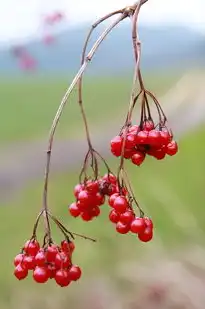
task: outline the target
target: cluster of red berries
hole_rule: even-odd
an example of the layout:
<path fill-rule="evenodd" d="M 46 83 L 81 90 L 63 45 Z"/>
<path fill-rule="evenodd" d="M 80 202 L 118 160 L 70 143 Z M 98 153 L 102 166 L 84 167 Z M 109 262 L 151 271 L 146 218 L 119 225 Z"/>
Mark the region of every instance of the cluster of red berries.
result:
<path fill-rule="evenodd" d="M 89 221 L 96 217 L 100 216 L 100 208 L 105 202 L 105 198 L 115 193 L 119 192 L 119 189 L 116 178 L 113 174 L 109 173 L 96 180 L 88 180 L 82 183 L 76 185 L 74 189 L 74 194 L 76 198 L 76 202 L 72 203 L 69 207 L 69 213 L 74 217 L 82 216 L 80 217 L 85 221 Z"/>
<path fill-rule="evenodd" d="M 22 252 L 15 257 L 14 262 L 15 267 L 14 274 L 17 279 L 21 280 L 27 277 L 29 270 L 33 272 L 33 279 L 38 283 L 45 283 L 50 279 L 54 279 L 59 286 L 64 287 L 69 285 L 73 281 L 77 281 L 81 276 L 81 269 L 76 265 L 72 265 L 72 254 L 75 248 L 74 243 L 66 240 L 62 241 L 60 246 L 54 245 L 56 244 L 51 244 L 45 248 L 41 248 L 40 245 L 36 239 L 31 239 L 26 242 L 22 251 Z"/>
<path fill-rule="evenodd" d="M 111 151 L 113 155 L 118 157 L 121 156 L 124 144 L 124 151 L 123 155 L 125 159 L 130 159 L 134 165 L 140 166 L 145 159 L 146 155 L 150 155 L 158 160 L 162 160 L 167 155 L 172 156 L 176 154 L 178 150 L 178 146 L 176 142 L 172 139 L 173 137 L 166 128 L 162 128 L 154 125 L 154 122 L 150 120 L 151 121 L 144 121 L 142 126 L 134 125 L 129 127 L 126 137 L 125 142 L 123 137 L 124 133 L 124 130 L 117 136 L 112 139 L 110 145 Z"/>
<path fill-rule="evenodd" d="M 118 193 L 116 193 L 111 195 L 108 201 L 110 206 L 113 208 L 110 212 L 109 214 L 109 218 L 111 222 L 116 224 L 116 231 L 121 234 L 126 234 L 129 232 L 131 232 L 138 235 L 138 237 L 141 241 L 146 242 L 150 241 L 153 237 L 153 223 L 151 219 L 147 217 L 137 217 L 134 212 L 128 199 L 125 195 L 121 195 Z"/>

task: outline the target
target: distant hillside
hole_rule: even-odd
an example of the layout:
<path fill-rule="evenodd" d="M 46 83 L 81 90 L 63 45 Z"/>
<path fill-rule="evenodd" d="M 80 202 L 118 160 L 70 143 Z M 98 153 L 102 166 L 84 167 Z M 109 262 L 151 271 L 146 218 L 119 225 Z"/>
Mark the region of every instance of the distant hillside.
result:
<path fill-rule="evenodd" d="M 140 26 L 140 39 L 142 42 L 142 65 L 144 69 L 154 69 L 168 67 L 186 66 L 188 62 L 191 65 L 204 63 L 204 48 L 203 37 L 199 34 L 189 29 L 181 27 L 150 27 Z M 89 28 L 86 24 L 78 28 L 73 28 L 63 32 L 57 36 L 56 41 L 52 46 L 46 46 L 38 41 L 32 42 L 27 45 L 27 48 L 30 52 L 39 62 L 39 72 L 44 73 L 73 73 L 79 67 L 80 55 L 83 43 Z M 133 57 L 131 37 L 131 33 L 128 29 L 129 25 L 125 24 L 117 27 L 108 37 L 100 48 L 98 53 L 94 58 L 93 62 L 88 72 L 94 74 L 99 72 L 104 73 L 105 71 L 110 74 L 128 70 L 132 67 L 133 61 Z M 0 74 L 9 73 L 14 74 L 19 72 L 18 66 L 16 61 L 11 54 L 9 50 L 0 50 Z M 96 33 L 98 34 L 104 27 L 100 27 Z M 97 38 L 95 33 L 94 38 Z"/>

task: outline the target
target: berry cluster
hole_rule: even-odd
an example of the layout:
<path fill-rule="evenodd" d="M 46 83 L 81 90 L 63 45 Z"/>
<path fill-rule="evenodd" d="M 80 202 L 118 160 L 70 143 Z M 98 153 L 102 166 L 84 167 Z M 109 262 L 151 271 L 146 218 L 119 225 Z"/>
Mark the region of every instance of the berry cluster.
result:
<path fill-rule="evenodd" d="M 72 254 L 75 248 L 74 243 L 66 240 L 62 241 L 60 246 L 53 244 L 51 244 L 44 248 L 41 248 L 39 242 L 35 239 L 31 239 L 26 242 L 22 251 L 22 252 L 15 257 L 14 262 L 15 267 L 14 274 L 16 278 L 20 280 L 25 279 L 28 275 L 29 270 L 33 272 L 33 279 L 38 283 L 45 283 L 50 279 L 54 279 L 59 286 L 64 287 L 69 285 L 73 281 L 77 281 L 81 276 L 81 269 L 76 265 L 72 265 Z"/>
<path fill-rule="evenodd" d="M 119 192 L 119 188 L 117 183 L 117 179 L 112 173 L 107 173 L 102 177 L 92 180 L 86 180 L 82 183 L 76 185 L 74 189 L 74 194 L 77 202 L 72 203 L 69 207 L 69 211 L 72 217 L 76 217 L 80 216 L 85 221 L 90 221 L 94 218 L 100 216 L 100 208 L 105 202 L 105 198 L 115 193 Z"/>
<path fill-rule="evenodd" d="M 178 150 L 178 146 L 176 142 L 172 138 L 172 134 L 165 128 L 160 128 L 155 126 L 152 120 L 143 122 L 142 129 L 139 127 L 141 126 L 133 125 L 129 127 L 127 133 L 126 138 L 124 138 L 124 130 L 118 135 L 111 140 L 110 145 L 111 151 L 113 155 L 118 157 L 121 156 L 124 143 L 124 150 L 123 157 L 126 159 L 130 159 L 134 165 L 141 165 L 145 159 L 146 155 L 152 156 L 158 160 L 164 159 L 166 155 L 172 156 L 176 154 Z"/>
<path fill-rule="evenodd" d="M 139 240 L 143 241 L 141 242 L 146 242 L 150 241 L 153 237 L 153 223 L 151 219 L 147 217 L 137 217 L 134 212 L 131 204 L 132 200 L 131 199 L 129 200 L 127 196 L 123 195 L 118 194 L 120 193 L 115 193 L 110 196 L 108 201 L 110 206 L 113 208 L 110 212 L 109 215 L 109 219 L 112 223 L 116 224 L 116 231 L 121 234 L 126 234 L 129 232 L 131 232 L 138 235 Z"/>

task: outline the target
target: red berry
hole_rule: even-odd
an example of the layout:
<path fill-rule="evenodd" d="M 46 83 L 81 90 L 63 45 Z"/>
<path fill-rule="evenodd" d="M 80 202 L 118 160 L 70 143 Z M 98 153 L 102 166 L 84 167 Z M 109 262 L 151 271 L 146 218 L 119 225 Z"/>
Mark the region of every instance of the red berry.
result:
<path fill-rule="evenodd" d="M 119 221 L 116 225 L 116 231 L 121 234 L 127 234 L 130 230 L 130 224 L 125 224 Z"/>
<path fill-rule="evenodd" d="M 97 206 L 98 207 L 94 207 L 91 211 L 92 217 L 98 217 L 100 215 L 100 211 L 101 212 L 99 207 Z"/>
<path fill-rule="evenodd" d="M 161 160 L 165 158 L 166 154 L 166 150 L 164 147 L 159 149 L 154 149 L 152 152 L 153 158 L 154 156 L 157 160 Z"/>
<path fill-rule="evenodd" d="M 24 267 L 25 268 L 29 270 L 30 270 L 34 269 L 36 265 L 35 264 L 35 257 L 33 256 L 24 256 L 23 261 L 22 259 L 22 264 Z"/>
<path fill-rule="evenodd" d="M 117 179 L 113 174 L 109 173 L 107 175 L 106 173 L 103 177 L 103 181 L 104 179 L 105 181 L 110 183 L 115 184 L 117 183 Z"/>
<path fill-rule="evenodd" d="M 134 155 L 133 155 L 131 159 L 133 164 L 140 166 L 143 162 L 145 158 L 145 154 L 139 151 L 136 151 Z"/>
<path fill-rule="evenodd" d="M 153 229 L 153 223 L 151 219 L 147 217 L 144 217 L 144 221 L 147 228 L 148 227 L 151 229 Z"/>
<path fill-rule="evenodd" d="M 148 142 L 148 132 L 143 130 L 144 131 L 139 131 L 136 137 L 136 143 L 139 144 L 147 144 Z"/>
<path fill-rule="evenodd" d="M 76 281 L 79 280 L 82 274 L 82 272 L 79 266 L 75 265 L 72 265 L 68 272 L 69 279 L 72 281 Z"/>
<path fill-rule="evenodd" d="M 69 211 L 71 215 L 71 216 L 76 217 L 78 217 L 80 215 L 81 211 L 76 203 L 72 203 L 69 207 Z"/>
<path fill-rule="evenodd" d="M 119 193 L 115 193 L 113 194 L 109 197 L 108 202 L 111 207 L 113 207 L 114 202 L 115 200 L 119 195 Z"/>
<path fill-rule="evenodd" d="M 46 251 L 46 259 L 48 263 L 51 263 L 55 261 L 56 256 L 59 251 L 57 246 L 55 245 L 52 245 L 48 246 L 48 247 Z"/>
<path fill-rule="evenodd" d="M 176 142 L 175 141 L 171 141 L 167 146 L 166 149 L 166 153 L 171 156 L 175 155 L 178 151 L 178 146 Z"/>
<path fill-rule="evenodd" d="M 151 145 L 160 145 L 161 143 L 161 135 L 159 131 L 155 130 L 151 130 L 148 134 L 148 144 Z"/>
<path fill-rule="evenodd" d="M 74 188 L 74 194 L 76 198 L 78 198 L 78 194 L 84 189 L 84 185 L 80 184 L 77 184 Z"/>
<path fill-rule="evenodd" d="M 95 197 L 96 205 L 99 206 L 103 205 L 105 202 L 105 196 L 102 194 L 98 192 Z"/>
<path fill-rule="evenodd" d="M 143 218 L 138 217 L 134 217 L 136 218 L 132 221 L 130 228 L 131 232 L 138 234 L 139 233 L 143 233 L 146 227 L 145 223 Z"/>
<path fill-rule="evenodd" d="M 40 267 L 38 266 L 34 269 L 33 274 L 33 279 L 38 283 L 45 283 L 49 278 L 49 272 L 47 268 L 45 267 Z"/>
<path fill-rule="evenodd" d="M 66 268 L 70 266 L 71 264 L 70 256 L 68 256 L 65 252 L 61 252 L 57 254 L 55 260 L 55 265 L 57 269 L 64 268 Z"/>
<path fill-rule="evenodd" d="M 120 219 L 120 215 L 121 214 L 117 213 L 114 209 L 110 211 L 109 216 L 109 220 L 113 223 L 117 223 Z"/>
<path fill-rule="evenodd" d="M 24 250 L 26 254 L 33 256 L 35 256 L 39 250 L 40 248 L 40 246 L 38 242 L 36 241 L 38 240 L 29 240 L 25 243 L 24 248 Z"/>
<path fill-rule="evenodd" d="M 60 269 L 57 271 L 56 272 L 54 277 L 56 282 L 56 283 L 62 287 L 68 286 L 70 283 L 71 282 L 68 274 L 68 270 Z"/>
<path fill-rule="evenodd" d="M 14 274 L 18 280 L 21 280 L 27 277 L 28 273 L 28 269 L 27 269 L 20 264 L 18 265 L 17 265 L 14 271 Z"/>
<path fill-rule="evenodd" d="M 71 241 L 63 240 L 61 243 L 61 247 L 64 252 L 70 255 L 72 254 L 75 248 L 75 244 Z"/>
<path fill-rule="evenodd" d="M 99 190 L 99 186 L 98 181 L 94 181 L 88 180 L 86 183 L 86 190 L 91 193 L 94 194 L 96 194 Z"/>
<path fill-rule="evenodd" d="M 82 220 L 87 222 L 92 220 L 93 218 L 92 214 L 88 211 L 83 211 L 85 212 L 81 213 L 81 218 L 84 219 Z"/>
<path fill-rule="evenodd" d="M 136 152 L 134 148 L 130 149 L 125 149 L 124 152 L 124 158 L 126 159 L 130 159 Z"/>
<path fill-rule="evenodd" d="M 21 253 L 17 255 L 14 259 L 14 266 L 15 266 L 19 265 L 22 261 L 25 255 Z"/>
<path fill-rule="evenodd" d="M 143 242 L 149 242 L 153 237 L 153 232 L 151 228 L 150 227 L 146 227 L 144 231 L 144 232 L 138 234 L 138 238 Z"/>
<path fill-rule="evenodd" d="M 46 255 L 44 251 L 42 250 L 43 251 L 39 251 L 35 257 L 35 264 L 38 266 L 45 266 L 46 260 Z"/>
<path fill-rule="evenodd" d="M 78 195 L 78 199 L 80 203 L 82 203 L 87 206 L 90 206 L 88 205 L 92 202 L 91 200 L 91 196 L 88 192 L 87 190 L 82 190 Z"/>
<path fill-rule="evenodd" d="M 127 199 L 123 196 L 119 196 L 117 197 L 116 197 L 115 201 L 114 199 L 113 208 L 119 213 L 124 213 L 128 207 L 128 203 Z"/>
<path fill-rule="evenodd" d="M 127 210 L 127 211 L 120 215 L 120 220 L 118 220 L 122 223 L 127 224 L 131 224 L 131 223 L 135 217 L 134 213 L 130 210 Z"/>
<path fill-rule="evenodd" d="M 134 125 L 130 127 L 128 132 L 131 133 L 137 133 L 139 129 L 139 126 L 135 125 Z"/>
<path fill-rule="evenodd" d="M 125 148 L 128 149 L 133 149 L 131 148 L 135 147 L 136 143 L 136 135 L 131 133 L 130 134 L 128 133 L 126 137 L 125 144 Z"/>
<path fill-rule="evenodd" d="M 161 140 L 161 144 L 164 145 L 168 145 L 171 141 L 171 137 L 168 131 L 160 131 Z"/>
<path fill-rule="evenodd" d="M 143 126 L 143 130 L 148 131 L 150 131 L 154 129 L 154 124 L 152 120 L 146 120 L 145 122 L 144 120 Z"/>
<path fill-rule="evenodd" d="M 54 278 L 56 273 L 56 269 L 55 265 L 51 264 L 49 264 L 47 265 L 48 275 L 50 279 L 53 279 Z"/>
<path fill-rule="evenodd" d="M 121 136 L 117 136 L 115 137 L 111 140 L 110 145 L 111 151 L 113 154 L 114 155 L 118 157 L 119 156 L 121 156 L 122 146 L 122 138 Z"/>

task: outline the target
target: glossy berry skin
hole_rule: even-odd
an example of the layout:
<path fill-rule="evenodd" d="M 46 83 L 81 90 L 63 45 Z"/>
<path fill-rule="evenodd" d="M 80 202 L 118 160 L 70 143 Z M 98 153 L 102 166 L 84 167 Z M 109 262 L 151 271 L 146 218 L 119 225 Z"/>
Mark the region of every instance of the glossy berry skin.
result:
<path fill-rule="evenodd" d="M 38 266 L 34 269 L 33 274 L 33 279 L 38 283 L 45 283 L 49 278 L 49 273 L 46 267 L 40 267 Z"/>
<path fill-rule="evenodd" d="M 74 217 L 78 217 L 80 215 L 81 211 L 77 205 L 76 203 L 72 203 L 69 207 L 69 211 L 72 217 L 73 216 Z"/>
<path fill-rule="evenodd" d="M 64 268 L 66 268 L 70 266 L 71 265 L 71 261 L 69 256 L 64 252 L 61 252 L 57 254 L 55 260 L 55 265 L 57 269 Z"/>
<path fill-rule="evenodd" d="M 84 189 L 84 185 L 80 184 L 77 184 L 74 188 L 74 194 L 76 198 L 78 198 L 78 194 Z"/>
<path fill-rule="evenodd" d="M 39 243 L 35 240 L 29 240 L 25 243 L 24 248 L 24 250 L 27 255 L 35 256 L 39 250 L 40 248 L 40 247 Z"/>
<path fill-rule="evenodd" d="M 161 144 L 166 146 L 167 145 L 171 142 L 171 137 L 168 131 L 160 131 L 161 140 Z"/>
<path fill-rule="evenodd" d="M 15 277 L 19 280 L 22 280 L 26 278 L 28 274 L 28 269 L 27 269 L 20 264 L 18 265 L 17 265 L 14 271 L 14 273 Z"/>
<path fill-rule="evenodd" d="M 26 269 L 30 270 L 33 270 L 35 267 L 35 257 L 33 256 L 25 256 L 22 261 L 22 267 L 23 265 Z"/>
<path fill-rule="evenodd" d="M 149 146 L 150 145 L 160 145 L 161 143 L 161 135 L 159 131 L 155 130 L 151 130 L 148 134 L 148 138 L 147 138 Z"/>
<path fill-rule="evenodd" d="M 151 228 L 150 227 L 146 227 L 143 233 L 139 233 L 138 236 L 139 240 L 141 240 L 143 242 L 150 242 L 148 241 L 152 240 L 153 236 L 153 232 Z"/>
<path fill-rule="evenodd" d="M 130 226 L 129 224 L 125 224 L 119 221 L 116 225 L 116 231 L 121 234 L 127 234 L 130 230 Z"/>
<path fill-rule="evenodd" d="M 36 266 L 45 266 L 46 260 L 46 255 L 44 251 L 42 250 L 40 251 L 39 251 L 35 257 L 35 262 Z"/>
<path fill-rule="evenodd" d="M 171 156 L 175 155 L 178 151 L 178 146 L 176 142 L 175 141 L 171 141 L 167 146 L 166 149 L 166 153 Z"/>
<path fill-rule="evenodd" d="M 141 145 L 146 144 L 148 143 L 148 132 L 143 130 L 143 131 L 138 132 L 136 139 L 136 143 L 139 144 L 143 144 Z"/>
<path fill-rule="evenodd" d="M 117 223 L 120 219 L 120 215 L 121 214 L 117 213 L 114 209 L 110 211 L 109 216 L 109 220 L 113 223 Z"/>
<path fill-rule="evenodd" d="M 69 270 L 68 273 L 69 278 L 71 281 L 75 281 L 79 280 L 82 274 L 82 272 L 79 266 L 75 265 L 72 265 Z"/>
<path fill-rule="evenodd" d="M 57 246 L 53 244 L 53 245 L 48 246 L 47 250 L 46 251 L 46 258 L 47 262 L 51 263 L 55 261 L 56 256 L 58 252 L 58 250 Z"/>
<path fill-rule="evenodd" d="M 15 266 L 19 265 L 22 261 L 25 255 L 21 253 L 17 255 L 14 259 L 14 266 Z"/>
<path fill-rule="evenodd" d="M 64 239 L 61 243 L 61 247 L 64 252 L 68 255 L 72 255 L 73 252 L 75 248 L 75 244 L 73 242 L 69 241 L 69 242 L 65 240 Z"/>
<path fill-rule="evenodd" d="M 113 174 L 109 173 L 110 174 L 105 174 L 103 177 L 103 181 L 104 179 L 107 183 L 108 182 L 112 184 L 116 184 L 117 183 L 117 179 Z"/>
<path fill-rule="evenodd" d="M 150 131 L 154 129 L 154 124 L 152 120 L 146 120 L 145 122 L 144 120 L 143 126 L 143 130 L 146 131 Z"/>
<path fill-rule="evenodd" d="M 57 284 L 62 287 L 65 287 L 69 285 L 71 281 L 70 280 L 69 276 L 68 271 L 63 269 L 60 269 L 56 272 L 54 277 Z"/>
<path fill-rule="evenodd" d="M 113 154 L 114 155 L 118 157 L 121 156 L 122 146 L 123 141 L 121 136 L 117 136 L 113 138 L 110 143 L 110 147 L 111 151 Z"/>
<path fill-rule="evenodd" d="M 120 215 L 120 217 L 119 221 L 124 224 L 127 225 L 131 224 L 131 223 L 134 219 L 134 215 L 132 211 L 128 210 L 127 211 Z"/>
<path fill-rule="evenodd" d="M 109 197 L 108 202 L 111 207 L 113 207 L 115 199 L 119 196 L 119 193 L 115 193 L 113 194 Z"/>
<path fill-rule="evenodd" d="M 116 212 L 120 213 L 124 213 L 127 209 L 128 207 L 128 203 L 126 197 L 122 196 L 117 196 L 119 197 L 116 197 L 115 201 L 114 199 L 113 207 L 116 211 Z"/>
<path fill-rule="evenodd" d="M 130 226 L 131 233 L 132 232 L 136 234 L 141 233 L 143 233 L 146 227 L 145 223 L 143 218 L 137 217 L 135 217 L 135 218 L 132 222 Z"/>
<path fill-rule="evenodd" d="M 131 157 L 132 163 L 138 166 L 140 166 L 143 162 L 145 158 L 145 154 L 139 151 L 136 151 L 134 155 Z"/>
<path fill-rule="evenodd" d="M 147 217 L 144 217 L 144 221 L 147 228 L 148 227 L 151 229 L 153 229 L 153 223 L 151 219 Z"/>

